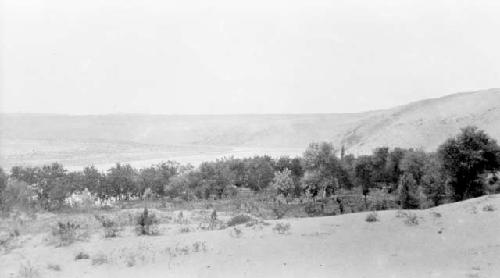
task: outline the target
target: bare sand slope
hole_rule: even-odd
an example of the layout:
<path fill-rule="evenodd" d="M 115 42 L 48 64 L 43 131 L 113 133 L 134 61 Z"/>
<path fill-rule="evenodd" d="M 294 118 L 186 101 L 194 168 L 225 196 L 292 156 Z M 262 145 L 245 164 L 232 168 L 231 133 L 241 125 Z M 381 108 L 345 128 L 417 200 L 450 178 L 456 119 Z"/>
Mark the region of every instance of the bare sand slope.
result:
<path fill-rule="evenodd" d="M 167 160 L 175 160 L 196 165 L 205 160 L 212 160 L 226 156 L 238 157 L 267 154 L 275 157 L 283 155 L 295 156 L 302 153 L 310 142 L 331 141 L 338 149 L 344 144 L 350 154 L 369 154 L 375 148 L 383 146 L 392 147 L 421 148 L 427 151 L 433 151 L 448 138 L 456 134 L 466 125 L 474 125 L 484 130 L 493 138 L 500 140 L 500 88 L 472 92 L 455 94 L 444 97 L 419 101 L 390 109 L 362 113 L 342 114 L 250 115 L 102 115 L 89 116 L 18 114 L 0 114 L 0 165 L 6 169 L 16 165 L 37 165 L 59 162 L 73 169 L 80 169 L 93 163 L 105 170 L 116 162 L 125 162 L 141 167 Z"/>
<path fill-rule="evenodd" d="M 385 277 L 500 277 L 500 194 L 442 206 L 427 210 L 414 211 L 418 220 L 418 225 L 409 225 L 405 222 L 408 218 L 397 211 L 378 212 L 379 221 L 370 223 L 365 221 L 367 213 L 362 213 L 331 217 L 296 219 L 286 219 L 278 222 L 290 223 L 291 227 L 288 233 L 282 235 L 272 230 L 277 221 L 267 221 L 270 225 L 257 224 L 252 227 L 240 226 L 241 234 L 237 236 L 233 228 L 214 231 L 195 231 L 187 233 L 179 232 L 179 227 L 168 226 L 160 236 L 140 237 L 131 234 L 112 239 L 103 239 L 101 235 L 96 235 L 86 242 L 79 242 L 67 247 L 54 247 L 47 244 L 41 235 L 27 239 L 23 246 L 0 257 L 0 277 L 16 277 L 20 266 L 29 263 L 41 277 Z M 88 253 L 92 259 L 75 261 L 75 254 L 82 250 Z M 61 268 L 60 272 L 48 269 L 48 264 L 58 264 Z"/>

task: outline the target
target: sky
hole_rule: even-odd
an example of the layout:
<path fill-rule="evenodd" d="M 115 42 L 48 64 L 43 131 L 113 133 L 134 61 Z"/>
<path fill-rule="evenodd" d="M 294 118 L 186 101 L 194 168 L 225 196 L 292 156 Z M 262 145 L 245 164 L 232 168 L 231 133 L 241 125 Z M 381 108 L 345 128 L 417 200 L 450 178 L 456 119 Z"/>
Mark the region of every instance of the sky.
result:
<path fill-rule="evenodd" d="M 500 87 L 500 1 L 400 0 L 299 0 L 209 0 L 77 0 L 0 0 L 0 111 L 6 113 L 53 113 L 78 114 L 141 113 L 164 114 L 333 113 L 356 112 L 387 108 L 417 100 L 461 92 Z"/>

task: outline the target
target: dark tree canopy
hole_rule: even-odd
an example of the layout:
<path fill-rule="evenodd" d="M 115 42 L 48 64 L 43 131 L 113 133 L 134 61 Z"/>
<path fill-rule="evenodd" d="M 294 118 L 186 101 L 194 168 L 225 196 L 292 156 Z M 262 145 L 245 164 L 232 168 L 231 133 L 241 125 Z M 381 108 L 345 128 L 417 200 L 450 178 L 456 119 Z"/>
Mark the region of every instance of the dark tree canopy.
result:
<path fill-rule="evenodd" d="M 454 191 L 454 199 L 458 201 L 484 194 L 484 187 L 483 174 L 490 172 L 497 172 L 500 168 L 500 148 L 495 140 L 489 137 L 485 132 L 474 127 L 465 127 L 457 137 L 448 139 L 444 144 L 439 147 L 438 153 L 445 173 L 450 184 Z"/>

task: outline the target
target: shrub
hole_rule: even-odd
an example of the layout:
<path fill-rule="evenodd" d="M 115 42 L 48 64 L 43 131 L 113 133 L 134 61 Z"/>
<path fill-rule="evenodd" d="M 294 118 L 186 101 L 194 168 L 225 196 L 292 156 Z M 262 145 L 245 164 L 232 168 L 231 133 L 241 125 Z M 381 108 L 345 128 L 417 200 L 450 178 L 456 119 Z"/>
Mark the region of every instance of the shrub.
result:
<path fill-rule="evenodd" d="M 13 244 L 15 240 L 20 234 L 20 233 L 18 229 L 16 229 L 9 231 L 0 233 L 0 252 L 2 249 L 6 250 L 10 250 L 14 248 L 14 244 Z"/>
<path fill-rule="evenodd" d="M 180 229 L 180 233 L 188 233 L 192 230 L 188 227 L 183 227 Z"/>
<path fill-rule="evenodd" d="M 289 209 L 286 205 L 282 204 L 276 204 L 272 209 L 273 212 L 277 219 L 282 219 L 285 215 Z"/>
<path fill-rule="evenodd" d="M 135 254 L 128 254 L 126 257 L 126 266 L 128 267 L 132 267 L 136 265 L 136 258 Z"/>
<path fill-rule="evenodd" d="M 233 217 L 228 221 L 227 226 L 231 227 L 234 226 L 246 223 L 252 220 L 252 217 L 251 217 L 247 215 L 238 215 Z"/>
<path fill-rule="evenodd" d="M 61 271 L 61 267 L 59 265 L 55 264 L 48 264 L 47 268 L 50 270 L 57 271 Z"/>
<path fill-rule="evenodd" d="M 207 250 L 206 243 L 203 241 L 198 241 L 192 244 L 193 249 L 192 247 L 193 252 L 201 252 L 201 251 L 205 252 Z"/>
<path fill-rule="evenodd" d="M 156 214 L 150 213 L 149 213 L 147 208 L 145 208 L 143 212 L 144 213 L 141 213 L 137 219 L 137 233 L 140 235 L 155 235 L 159 233 L 158 228 L 158 220 L 155 215 Z"/>
<path fill-rule="evenodd" d="M 323 214 L 323 208 L 322 204 L 319 204 L 312 202 L 305 205 L 304 210 L 307 215 L 311 217 L 314 216 L 318 216 Z"/>
<path fill-rule="evenodd" d="M 274 231 L 280 234 L 283 234 L 288 233 L 291 227 L 290 223 L 277 223 L 273 228 Z"/>
<path fill-rule="evenodd" d="M 438 218 L 442 217 L 442 214 L 438 212 L 433 211 L 432 214 L 434 217 Z"/>
<path fill-rule="evenodd" d="M 378 214 L 376 212 L 372 212 L 367 215 L 365 220 L 368 222 L 375 222 L 379 221 Z"/>
<path fill-rule="evenodd" d="M 183 212 L 181 211 L 174 220 L 174 223 L 185 225 L 185 224 L 189 224 L 189 220 L 186 218 L 184 216 Z"/>
<path fill-rule="evenodd" d="M 90 258 L 90 256 L 88 254 L 81 251 L 75 256 L 75 260 L 82 260 L 86 259 L 85 260 Z"/>
<path fill-rule="evenodd" d="M 100 265 L 108 263 L 108 257 L 104 254 L 97 254 L 96 256 L 92 258 L 91 263 L 93 265 Z"/>
<path fill-rule="evenodd" d="M 397 210 L 396 213 L 396 218 L 406 217 L 408 214 L 408 213 L 402 210 Z"/>
<path fill-rule="evenodd" d="M 105 238 L 113 238 L 118 236 L 119 229 L 114 221 L 110 219 L 103 216 L 101 216 L 95 215 L 96 220 L 99 221 L 104 229 L 104 234 Z"/>
<path fill-rule="evenodd" d="M 483 211 L 487 212 L 491 212 L 495 211 L 495 207 L 491 204 L 487 204 L 489 205 L 485 205 L 483 208 Z"/>
<path fill-rule="evenodd" d="M 241 237 L 243 233 L 242 230 L 236 227 L 232 227 L 234 228 L 230 231 L 230 234 L 232 237 L 239 238 Z"/>
<path fill-rule="evenodd" d="M 23 278 L 36 278 L 40 277 L 40 273 L 39 272 L 34 266 L 32 266 L 30 262 L 25 263 L 27 264 L 21 264 L 20 268 L 18 272 L 18 277 Z"/>
<path fill-rule="evenodd" d="M 408 213 L 406 216 L 405 220 L 405 224 L 410 226 L 414 226 L 419 224 L 418 218 L 416 214 L 414 213 Z"/>
<path fill-rule="evenodd" d="M 57 226 L 56 227 L 52 229 L 52 235 L 56 238 L 58 239 L 58 246 L 66 246 L 72 244 L 72 243 L 80 238 L 79 229 L 80 231 L 80 225 L 79 225 L 69 221 L 65 223 L 63 222 L 58 222 Z"/>

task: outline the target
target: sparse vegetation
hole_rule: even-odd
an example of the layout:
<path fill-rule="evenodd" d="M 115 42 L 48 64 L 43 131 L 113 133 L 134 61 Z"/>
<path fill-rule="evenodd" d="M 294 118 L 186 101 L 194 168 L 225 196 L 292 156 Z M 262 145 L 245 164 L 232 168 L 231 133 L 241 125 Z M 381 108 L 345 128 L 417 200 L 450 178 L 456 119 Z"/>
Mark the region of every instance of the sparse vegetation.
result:
<path fill-rule="evenodd" d="M 207 250 L 206 242 L 202 241 L 195 241 L 197 242 L 193 243 L 192 248 L 193 252 L 206 252 Z"/>
<path fill-rule="evenodd" d="M 253 218 L 247 215 L 238 215 L 233 217 L 228 221 L 227 225 L 228 227 L 232 227 L 237 225 L 244 224 L 248 222 L 252 221 Z"/>
<path fill-rule="evenodd" d="M 56 245 L 60 247 L 63 246 L 67 246 L 78 240 L 82 240 L 86 236 L 82 233 L 80 225 L 69 221 L 66 222 L 58 222 L 56 227 L 52 228 L 52 233 L 53 237 L 57 240 Z"/>
<path fill-rule="evenodd" d="M 432 215 L 437 218 L 443 217 L 442 216 L 442 214 L 438 212 L 434 211 L 433 210 Z"/>
<path fill-rule="evenodd" d="M 41 277 L 40 274 L 39 270 L 31 264 L 32 263 L 28 261 L 28 262 L 21 264 L 21 265 L 18 272 L 18 277 L 21 278 L 37 278 Z"/>
<path fill-rule="evenodd" d="M 242 229 L 241 229 L 237 227 L 232 227 L 234 228 L 230 230 L 230 234 L 232 237 L 239 238 L 243 235 L 243 233 Z"/>
<path fill-rule="evenodd" d="M 377 212 L 372 212 L 368 214 L 367 214 L 366 218 L 366 222 L 375 222 L 379 221 L 379 218 Z"/>
<path fill-rule="evenodd" d="M 282 219 L 286 214 L 288 210 L 288 206 L 284 204 L 280 203 L 278 203 L 273 206 L 272 210 L 277 220 L 278 219 Z"/>
<path fill-rule="evenodd" d="M 487 212 L 491 212 L 495 211 L 495 207 L 491 204 L 488 204 L 483 207 L 483 211 Z"/>
<path fill-rule="evenodd" d="M 92 257 L 91 262 L 92 265 L 96 266 L 106 264 L 109 262 L 108 256 L 102 253 L 99 253 Z"/>
<path fill-rule="evenodd" d="M 107 238 L 113 238 L 118 236 L 119 228 L 115 222 L 115 221 L 112 220 L 103 216 L 101 216 L 95 215 L 95 219 L 101 223 L 101 225 L 104 229 L 104 237 Z"/>
<path fill-rule="evenodd" d="M 406 214 L 405 218 L 404 223 L 409 226 L 415 226 L 419 224 L 419 222 L 418 218 L 416 214 L 412 212 L 409 212 L 411 213 Z"/>
<path fill-rule="evenodd" d="M 59 272 L 57 271 L 61 271 L 61 269 L 60 265 L 56 264 L 48 264 L 47 267 L 50 270 Z"/>
<path fill-rule="evenodd" d="M 284 234 L 288 233 L 291 227 L 290 223 L 284 223 L 278 222 L 280 223 L 275 223 L 277 224 L 273 227 L 273 231 L 277 232 L 279 234 Z"/>
<path fill-rule="evenodd" d="M 82 251 L 81 251 L 75 256 L 75 260 L 85 260 L 90 259 L 90 256 L 86 253 Z"/>
<path fill-rule="evenodd" d="M 146 207 L 143 212 L 138 216 L 137 221 L 137 234 L 140 235 L 156 235 L 159 233 L 158 224 L 158 220 L 156 217 L 154 213 L 150 213 L 148 209 Z"/>

